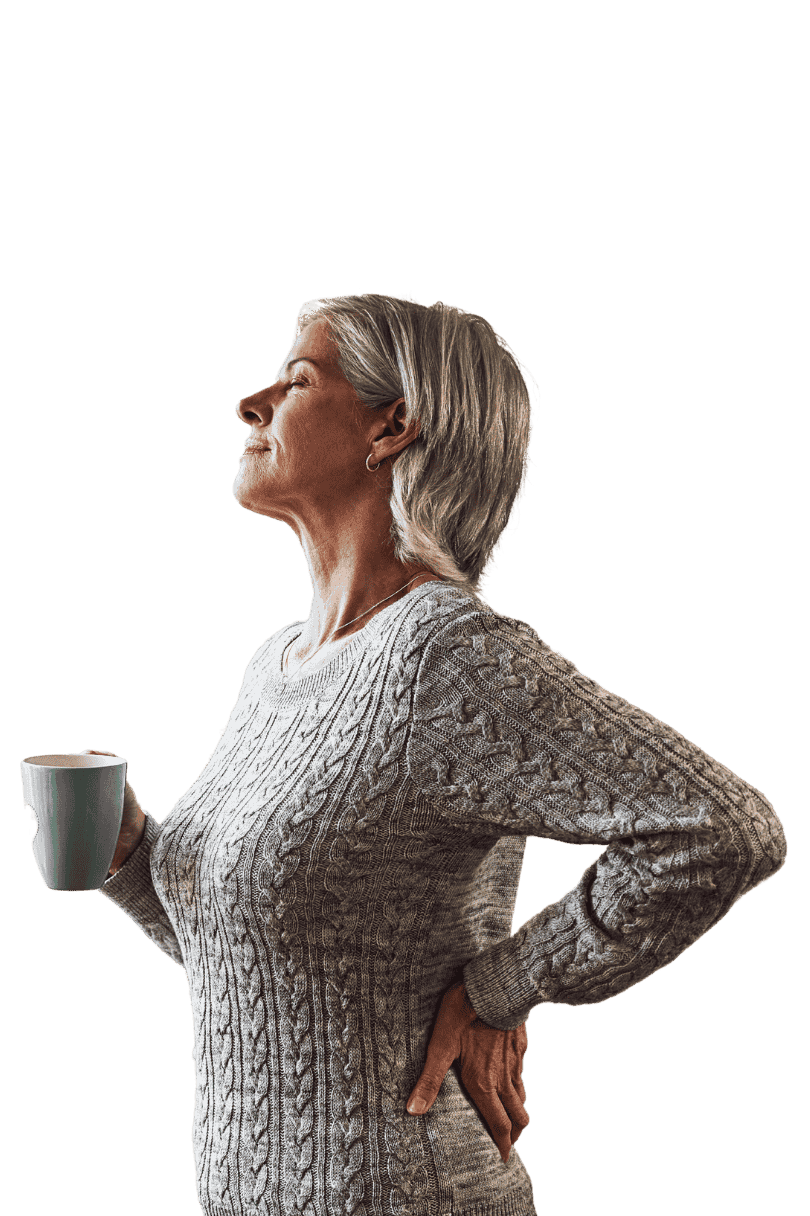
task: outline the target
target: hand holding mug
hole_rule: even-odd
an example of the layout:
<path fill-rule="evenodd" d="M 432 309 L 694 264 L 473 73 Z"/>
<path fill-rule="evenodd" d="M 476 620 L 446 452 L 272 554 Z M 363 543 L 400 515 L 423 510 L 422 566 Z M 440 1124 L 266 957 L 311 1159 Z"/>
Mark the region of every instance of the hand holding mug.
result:
<path fill-rule="evenodd" d="M 145 831 L 146 817 L 128 780 L 125 785 L 122 821 L 115 852 L 109 874 L 114 874 L 139 844 Z M 90 749 L 86 749 L 82 754 L 115 756 L 115 753 Z"/>

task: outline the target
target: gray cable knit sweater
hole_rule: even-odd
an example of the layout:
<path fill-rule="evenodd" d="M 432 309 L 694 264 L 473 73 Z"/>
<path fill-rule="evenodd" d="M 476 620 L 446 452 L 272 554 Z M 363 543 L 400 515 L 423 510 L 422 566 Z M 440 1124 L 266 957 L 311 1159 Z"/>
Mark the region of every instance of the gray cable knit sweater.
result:
<path fill-rule="evenodd" d="M 143 842 L 101 891 L 126 911 L 161 949 L 186 970 L 194 1013 L 196 1075 L 194 1142 L 199 1200 L 206 1216 L 535 1216 L 531 1182 L 514 1147 L 506 1165 L 453 1064 L 429 1113 L 413 1117 L 404 1105 L 420 1073 L 443 993 L 462 976 L 478 1016 L 497 1029 L 516 1028 L 541 1002 L 586 1003 L 609 999 L 671 961 L 722 917 L 740 896 L 780 868 L 787 852 L 781 824 L 763 795 L 662 722 L 600 687 L 540 640 L 530 625 L 501 615 L 449 583 L 429 582 L 382 610 L 331 659 L 284 682 L 282 653 L 301 631 L 300 621 L 273 634 L 253 655 L 227 727 L 206 768 L 161 825 L 148 815 Z M 606 846 L 569 895 L 541 910 L 510 937 L 512 916 L 527 834 Z"/>

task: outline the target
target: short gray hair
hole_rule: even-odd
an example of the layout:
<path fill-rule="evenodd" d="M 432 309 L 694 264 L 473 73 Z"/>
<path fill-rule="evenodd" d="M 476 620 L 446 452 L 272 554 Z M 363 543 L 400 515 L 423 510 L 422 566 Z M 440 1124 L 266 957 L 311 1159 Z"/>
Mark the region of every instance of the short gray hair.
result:
<path fill-rule="evenodd" d="M 530 428 L 529 393 L 515 357 L 484 318 L 438 302 L 430 307 L 376 293 L 311 301 L 299 310 L 298 333 L 312 320 L 326 318 L 328 331 L 337 348 L 339 366 L 364 406 L 372 410 L 404 397 L 409 421 L 419 419 L 420 435 L 393 460 L 390 502 L 395 558 L 404 563 L 419 563 L 479 599 L 479 579 L 506 524 L 525 477 Z"/>

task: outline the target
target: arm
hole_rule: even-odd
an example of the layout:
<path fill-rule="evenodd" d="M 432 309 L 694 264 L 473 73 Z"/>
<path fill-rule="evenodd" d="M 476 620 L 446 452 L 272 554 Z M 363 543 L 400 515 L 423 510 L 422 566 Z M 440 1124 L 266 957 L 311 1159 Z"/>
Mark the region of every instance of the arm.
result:
<path fill-rule="evenodd" d="M 760 793 L 665 724 L 599 686 L 544 644 L 528 625 L 476 610 L 445 625 L 425 646 L 415 684 L 408 748 L 409 775 L 432 800 L 444 821 L 461 832 L 537 835 L 574 843 L 604 843 L 608 847 L 571 892 L 530 919 L 511 938 L 496 943 L 465 964 L 463 978 L 475 1011 L 489 1025 L 503 1030 L 517 1028 L 536 1004 L 547 1001 L 577 1004 L 597 1002 L 616 995 L 674 959 L 721 918 L 739 897 L 782 867 L 786 854 L 785 835 L 770 803 Z"/>
<path fill-rule="evenodd" d="M 146 814 L 137 806 L 135 825 L 130 833 L 125 831 L 123 825 L 120 833 L 115 852 L 108 874 L 108 878 L 114 875 L 138 846 L 142 840 L 146 824 Z M 125 809 L 126 807 L 126 794 L 125 796 Z"/>
<path fill-rule="evenodd" d="M 127 913 L 143 930 L 149 938 L 176 962 L 184 966 L 181 949 L 173 927 L 153 885 L 150 866 L 151 852 L 162 826 L 145 813 L 142 834 L 137 843 L 122 860 L 118 850 L 109 876 L 99 890 Z"/>
<path fill-rule="evenodd" d="M 180 965 L 185 966 L 180 945 L 173 926 L 154 886 L 151 873 L 151 855 L 162 826 L 142 811 L 128 781 L 125 788 L 124 816 L 118 842 L 109 873 L 100 890 L 122 908 L 165 953 Z M 247 666 L 237 700 L 226 728 L 241 729 L 251 719 L 262 682 L 264 655 L 271 649 L 277 635 L 273 635 L 257 649 Z M 88 749 L 87 754 L 112 755 L 117 753 Z"/>

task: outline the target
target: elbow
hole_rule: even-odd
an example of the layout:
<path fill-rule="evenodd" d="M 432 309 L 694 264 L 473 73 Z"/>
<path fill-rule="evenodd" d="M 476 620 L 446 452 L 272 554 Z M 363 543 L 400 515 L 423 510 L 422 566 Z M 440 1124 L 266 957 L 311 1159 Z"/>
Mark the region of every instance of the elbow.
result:
<path fill-rule="evenodd" d="M 783 826 L 770 803 L 757 791 L 752 789 L 744 804 L 745 818 L 745 837 L 749 846 L 741 850 L 740 867 L 746 876 L 745 888 L 749 889 L 777 872 L 784 865 L 787 855 L 787 844 Z"/>
<path fill-rule="evenodd" d="M 780 820 L 773 814 L 774 826 L 775 864 L 775 870 L 779 870 L 786 860 L 787 852 L 787 843 L 783 827 Z"/>

